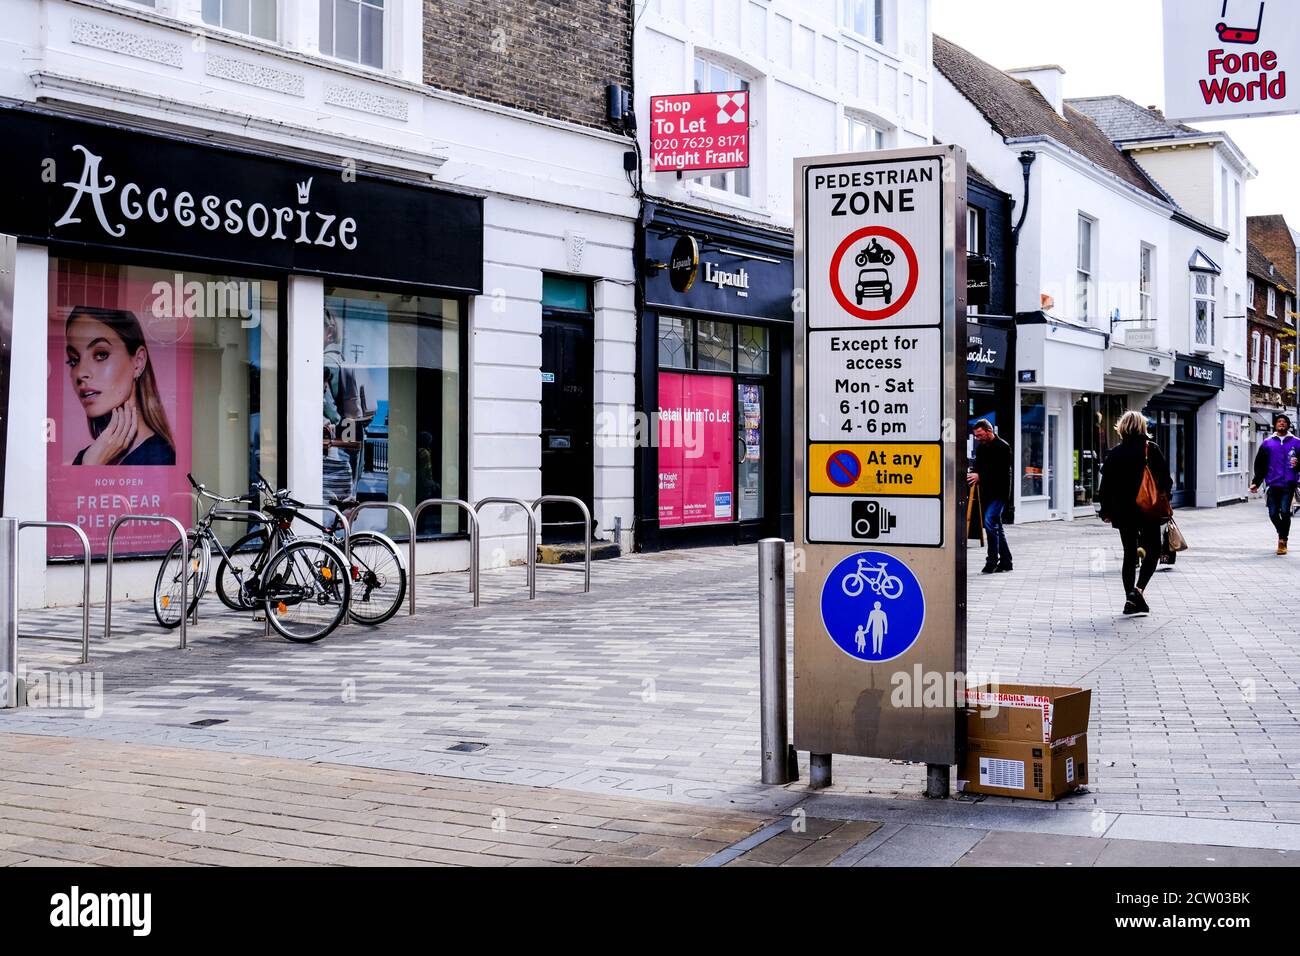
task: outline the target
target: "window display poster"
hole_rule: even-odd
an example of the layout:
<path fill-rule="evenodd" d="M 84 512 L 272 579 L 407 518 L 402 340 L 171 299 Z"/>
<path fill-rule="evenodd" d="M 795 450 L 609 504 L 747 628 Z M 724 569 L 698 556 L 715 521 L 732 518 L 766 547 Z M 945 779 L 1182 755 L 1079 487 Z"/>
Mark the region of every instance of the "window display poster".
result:
<path fill-rule="evenodd" d="M 323 484 L 326 497 L 363 500 L 389 500 L 389 347 L 390 327 L 388 309 L 383 301 L 327 294 L 324 318 L 323 433 Z M 358 528 L 387 530 L 387 516 L 378 510 L 363 514 Z"/>
<path fill-rule="evenodd" d="M 666 527 L 731 520 L 734 515 L 735 434 L 733 381 L 731 377 L 662 372 L 659 376 L 658 438 L 659 480 L 659 520 L 661 527 Z"/>
<path fill-rule="evenodd" d="M 74 523 L 88 535 L 94 556 L 103 557 L 112 523 L 123 514 L 167 515 L 189 527 L 193 520 L 191 491 L 186 476 L 192 466 L 193 320 L 174 307 L 173 297 L 159 294 L 154 278 L 130 278 L 113 266 L 92 266 L 67 260 L 51 260 L 49 299 L 47 410 L 47 520 Z M 173 527 L 162 522 L 124 524 L 114 539 L 114 555 L 166 552 L 176 537 Z M 79 545 L 66 534 L 47 534 L 48 556 L 80 555 Z"/>

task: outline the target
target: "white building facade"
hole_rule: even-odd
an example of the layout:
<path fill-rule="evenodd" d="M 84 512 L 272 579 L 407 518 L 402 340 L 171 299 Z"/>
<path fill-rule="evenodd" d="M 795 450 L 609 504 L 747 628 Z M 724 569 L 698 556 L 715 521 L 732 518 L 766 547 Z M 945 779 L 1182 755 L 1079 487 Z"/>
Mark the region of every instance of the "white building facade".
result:
<path fill-rule="evenodd" d="M 1064 99 L 1064 72 L 1054 65 L 1003 72 L 936 37 L 936 138 L 965 145 L 970 163 L 1015 200 L 1017 405 L 1015 471 L 1015 521 L 1069 519 L 1095 514 L 1102 459 L 1114 442 L 1113 424 L 1126 409 L 1144 410 L 1153 422 L 1153 433 L 1171 458 L 1177 506 L 1209 506 L 1244 495 L 1247 463 L 1229 442 L 1249 407 L 1235 381 L 1245 382 L 1242 311 L 1232 308 L 1245 280 L 1236 281 L 1232 232 L 1186 211 L 1107 136 L 1093 120 Z"/>
<path fill-rule="evenodd" d="M 635 111 L 638 117 L 644 202 L 638 260 L 641 288 L 638 408 L 667 415 L 735 413 L 736 431 L 709 436 L 698 468 L 666 447 L 638 451 L 636 510 L 639 543 L 649 549 L 692 543 L 738 543 L 773 534 L 792 535 L 793 365 L 793 161 L 799 156 L 925 145 L 932 141 L 933 84 L 929 0 L 636 0 L 634 36 Z M 651 143 L 653 96 L 747 91 L 750 162 L 746 168 L 709 172 L 653 171 Z M 673 284 L 670 268 L 680 249 L 696 249 L 701 282 Z M 708 276 L 732 275 L 746 287 L 709 285 Z"/>
<path fill-rule="evenodd" d="M 599 537 L 632 522 L 633 451 L 592 443 L 591 416 L 576 434 L 544 442 L 545 386 L 559 383 L 595 412 L 632 403 L 636 330 L 632 251 L 638 207 L 622 165 L 630 141 L 616 133 L 423 86 L 425 15 L 420 0 L 325 4 L 259 0 L 0 0 L 0 120 L 31 152 L 9 158 L 20 202 L 0 218 L 0 233 L 17 234 L 9 430 L 4 475 L 4 514 L 28 520 L 70 520 L 86 528 L 99 555 L 113 517 L 135 508 L 193 519 L 184 471 L 225 495 L 244 494 L 259 470 L 306 501 L 331 495 L 414 504 L 430 498 L 534 498 L 558 489 L 546 473 L 545 449 L 586 445 L 587 459 L 570 492 L 591 502 Z M 163 418 L 156 460 L 95 465 L 95 390 L 80 386 L 72 357 L 79 317 L 141 327 Z M 79 571 L 61 560 L 78 549 L 54 534 L 27 532 L 21 546 L 23 605 L 71 603 L 79 598 Z M 420 526 L 417 572 L 463 569 L 468 563 L 467 525 L 451 507 L 430 511 Z M 481 515 L 483 564 L 516 562 L 525 556 L 524 518 L 517 510 L 490 507 Z M 114 575 L 116 597 L 151 594 L 157 560 L 124 561 Z M 555 369 L 545 327 L 554 318 L 584 327 L 585 345 L 556 347 L 569 372 Z M 147 556 L 166 549 L 160 529 L 144 526 L 119 536 L 117 554 Z M 363 521 L 404 538 L 404 524 L 373 511 Z M 231 311 L 213 309 L 213 290 Z"/>

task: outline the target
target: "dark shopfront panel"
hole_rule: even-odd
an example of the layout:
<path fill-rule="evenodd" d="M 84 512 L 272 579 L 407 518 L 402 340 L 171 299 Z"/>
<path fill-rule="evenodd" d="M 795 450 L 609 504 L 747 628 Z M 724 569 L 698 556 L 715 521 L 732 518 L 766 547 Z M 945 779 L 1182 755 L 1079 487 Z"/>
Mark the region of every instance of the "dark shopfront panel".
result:
<path fill-rule="evenodd" d="M 677 546 L 749 543 L 768 536 L 793 537 L 792 442 L 793 329 L 790 297 L 793 272 L 791 237 L 684 210 L 651 206 L 639 240 L 638 259 L 644 270 L 644 297 L 639 331 L 638 408 L 648 415 L 647 439 L 637 451 L 637 541 L 643 550 Z"/>
<path fill-rule="evenodd" d="M 1174 378 L 1164 390 L 1152 398 L 1144 412 L 1149 422 L 1151 433 L 1169 463 L 1173 486 L 1171 498 L 1174 507 L 1196 506 L 1195 491 L 1197 485 L 1196 462 L 1197 416 L 1200 408 L 1224 388 L 1225 373 L 1223 364 L 1179 353 L 1176 357 Z"/>
<path fill-rule="evenodd" d="M 967 458 L 973 463 L 976 444 L 972 431 L 975 422 L 986 418 L 994 427 L 994 432 L 1015 450 L 1015 383 L 1008 377 L 1007 368 L 1014 368 L 1014 322 L 1009 318 L 979 315 L 977 323 L 974 316 L 967 324 L 967 389 L 968 407 L 967 430 Z M 1014 522 L 1014 500 L 1009 500 L 1003 521 Z"/>
<path fill-rule="evenodd" d="M 303 499 L 327 493 L 404 503 L 462 488 L 464 461 L 464 294 L 481 286 L 482 210 L 477 199 L 343 170 L 19 108 L 0 108 L 0 128 L 9 146 L 0 161 L 13 200 L 0 208 L 0 230 L 49 248 L 48 360 L 52 369 L 46 399 L 54 437 L 46 446 L 49 518 L 78 522 L 101 555 L 112 518 L 129 510 L 167 513 L 189 525 L 193 518 L 187 471 L 221 494 L 244 493 L 259 470 L 283 485 L 290 442 L 314 441 L 313 434 L 287 435 L 285 383 L 290 366 L 323 358 L 288 354 L 286 292 L 293 273 L 325 277 L 322 414 L 324 489 L 295 489 Z M 140 409 L 139 445 L 112 448 L 103 424 L 130 402 Z M 115 542 L 120 554 L 149 554 L 167 547 L 160 531 L 143 525 L 124 527 Z M 431 512 L 422 533 L 457 533 L 458 519 Z M 50 535 L 51 557 L 63 557 L 68 541 Z"/>

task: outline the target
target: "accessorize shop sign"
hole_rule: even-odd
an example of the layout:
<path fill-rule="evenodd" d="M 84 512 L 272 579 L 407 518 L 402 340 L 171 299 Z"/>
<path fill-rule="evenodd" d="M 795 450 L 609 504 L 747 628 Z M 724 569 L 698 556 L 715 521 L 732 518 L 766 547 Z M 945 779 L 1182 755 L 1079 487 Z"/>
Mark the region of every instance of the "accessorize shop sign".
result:
<path fill-rule="evenodd" d="M 0 109 L 0 134 L 6 147 L 0 154 L 0 180 L 7 185 L 7 201 L 0 209 L 0 229 L 26 239 L 151 252 L 309 274 L 376 279 L 475 292 L 482 291 L 482 200 L 361 174 L 348 159 L 334 167 L 286 161 L 272 157 L 11 107 Z"/>

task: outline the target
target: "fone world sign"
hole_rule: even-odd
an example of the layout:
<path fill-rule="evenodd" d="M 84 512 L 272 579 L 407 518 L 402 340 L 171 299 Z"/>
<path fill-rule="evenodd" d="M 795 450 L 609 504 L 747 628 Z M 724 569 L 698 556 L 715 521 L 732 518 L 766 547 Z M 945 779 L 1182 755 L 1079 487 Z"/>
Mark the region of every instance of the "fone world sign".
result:
<path fill-rule="evenodd" d="M 1300 93 L 1295 90 L 1296 70 L 1300 68 L 1300 6 L 1290 0 L 1164 0 L 1166 115 L 1172 121 L 1190 121 L 1275 115 L 1300 112 Z"/>
<path fill-rule="evenodd" d="M 913 760 L 945 766 L 956 762 L 960 725 L 952 693 L 923 701 L 897 692 L 899 675 L 935 675 L 937 686 L 965 680 L 965 606 L 964 461 L 951 422 L 965 401 L 966 326 L 965 222 L 965 155 L 958 147 L 934 147 L 804 159 L 796 162 L 796 283 L 806 290 L 806 310 L 796 318 L 796 546 L 806 548 L 806 572 L 797 576 L 795 594 L 795 746 L 817 755 L 844 754 Z"/>

